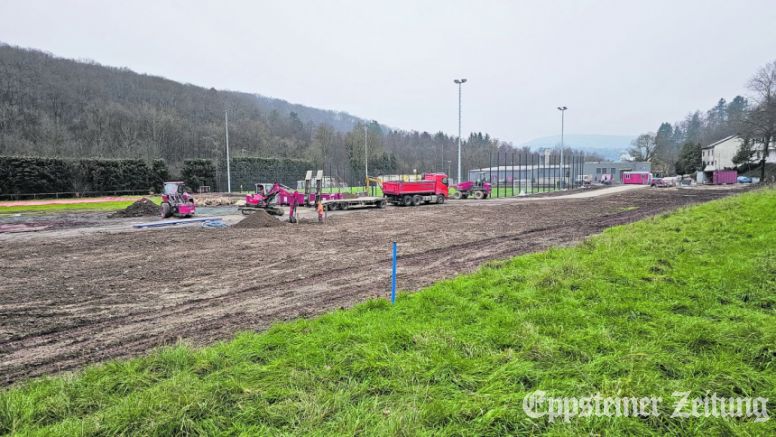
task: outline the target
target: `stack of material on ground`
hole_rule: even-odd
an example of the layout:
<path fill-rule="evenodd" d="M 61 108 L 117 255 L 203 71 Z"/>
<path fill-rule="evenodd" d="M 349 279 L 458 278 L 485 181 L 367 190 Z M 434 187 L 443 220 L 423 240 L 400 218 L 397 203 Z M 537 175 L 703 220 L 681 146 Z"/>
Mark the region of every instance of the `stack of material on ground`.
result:
<path fill-rule="evenodd" d="M 125 218 L 132 217 L 155 216 L 159 216 L 161 213 L 161 208 L 150 200 L 146 198 L 142 198 L 129 205 L 126 209 L 118 211 L 110 215 L 109 218 Z"/>
<path fill-rule="evenodd" d="M 200 196 L 197 200 L 198 205 L 207 206 L 227 206 L 232 205 L 236 202 L 244 198 L 230 197 L 225 196 L 219 197 L 210 197 Z"/>
<path fill-rule="evenodd" d="M 283 226 L 285 223 L 270 215 L 266 211 L 258 210 L 248 216 L 232 227 L 237 228 L 261 228 Z"/>

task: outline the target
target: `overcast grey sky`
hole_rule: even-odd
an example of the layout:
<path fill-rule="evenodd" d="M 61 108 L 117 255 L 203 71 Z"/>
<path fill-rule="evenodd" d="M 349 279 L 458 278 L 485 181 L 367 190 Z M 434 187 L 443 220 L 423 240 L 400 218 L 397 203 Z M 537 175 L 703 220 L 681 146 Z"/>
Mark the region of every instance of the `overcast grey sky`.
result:
<path fill-rule="evenodd" d="M 68 58 L 83 58 L 198 85 L 258 93 L 316 107 L 341 110 L 402 129 L 457 132 L 457 91 L 452 79 L 466 76 L 463 99 L 463 132 L 482 131 L 516 144 L 560 131 L 559 105 L 567 105 L 567 132 L 579 134 L 633 134 L 656 129 L 660 121 L 675 121 L 691 110 L 710 108 L 718 98 L 745 92 L 745 82 L 757 68 L 776 58 L 776 0 L 675 1 L 413 1 L 397 0 L 375 1 L 70 1 L 0 0 L 0 42 L 40 49 Z"/>

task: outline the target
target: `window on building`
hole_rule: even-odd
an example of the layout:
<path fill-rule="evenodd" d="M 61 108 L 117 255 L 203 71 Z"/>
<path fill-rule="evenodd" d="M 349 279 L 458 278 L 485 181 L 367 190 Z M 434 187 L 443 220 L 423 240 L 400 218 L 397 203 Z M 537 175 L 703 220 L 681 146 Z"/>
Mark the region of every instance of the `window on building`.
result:
<path fill-rule="evenodd" d="M 601 174 L 601 170 L 603 169 L 599 168 L 596 168 L 596 174 Z"/>

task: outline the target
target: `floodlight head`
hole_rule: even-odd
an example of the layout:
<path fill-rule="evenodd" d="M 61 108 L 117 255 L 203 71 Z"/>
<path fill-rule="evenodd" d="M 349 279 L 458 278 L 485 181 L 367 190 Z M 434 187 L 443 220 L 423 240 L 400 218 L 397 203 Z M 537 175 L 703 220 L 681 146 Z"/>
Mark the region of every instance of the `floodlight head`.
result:
<path fill-rule="evenodd" d="M 560 106 L 556 109 L 563 111 L 567 110 L 568 108 L 565 106 Z"/>
<path fill-rule="evenodd" d="M 455 78 L 454 83 L 458 84 L 462 84 L 468 81 L 466 80 L 468 79 L 462 78 L 464 79 L 456 79 Z"/>

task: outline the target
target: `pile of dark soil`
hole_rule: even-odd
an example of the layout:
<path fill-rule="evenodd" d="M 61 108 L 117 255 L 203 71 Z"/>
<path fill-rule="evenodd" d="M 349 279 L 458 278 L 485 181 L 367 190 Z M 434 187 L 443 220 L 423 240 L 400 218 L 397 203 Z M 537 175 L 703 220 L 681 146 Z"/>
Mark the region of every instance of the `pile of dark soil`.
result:
<path fill-rule="evenodd" d="M 110 218 L 125 218 L 132 217 L 155 216 L 160 216 L 161 212 L 161 207 L 150 200 L 146 198 L 141 198 L 133 203 L 125 209 L 116 212 L 108 216 Z"/>
<path fill-rule="evenodd" d="M 243 228 L 247 229 L 254 228 L 262 228 L 282 226 L 286 223 L 282 221 L 262 210 L 258 210 L 253 213 L 232 227 L 237 228 Z"/>

